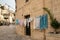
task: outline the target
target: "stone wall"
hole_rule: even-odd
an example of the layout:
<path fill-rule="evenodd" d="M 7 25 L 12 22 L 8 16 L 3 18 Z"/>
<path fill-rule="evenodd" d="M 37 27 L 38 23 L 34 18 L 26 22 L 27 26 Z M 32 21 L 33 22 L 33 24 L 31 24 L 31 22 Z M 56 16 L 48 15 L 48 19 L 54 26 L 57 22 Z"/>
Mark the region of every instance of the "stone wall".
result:
<path fill-rule="evenodd" d="M 30 14 L 31 18 L 35 18 L 36 17 L 44 14 L 45 13 L 46 13 L 43 9 L 44 6 L 50 9 L 51 11 L 52 14 L 53 12 L 54 16 L 55 17 L 56 17 L 59 22 L 60 19 L 59 14 L 60 16 L 59 12 L 60 12 L 59 8 L 60 4 L 59 0 L 29 0 L 26 4 L 25 0 L 17 0 L 17 6 L 16 19 L 22 20 L 20 19 L 24 20 L 24 16 Z M 43 38 L 44 36 L 43 37 L 44 33 L 43 31 L 33 29 L 34 23 L 33 25 L 33 20 L 31 23 L 31 38 L 38 40 L 42 39 L 43 40 Z M 60 37 L 58 38 L 54 36 L 56 35 L 52 36 L 52 34 L 50 37 L 50 34 L 48 35 L 49 32 L 53 32 L 54 30 L 50 25 L 50 18 L 48 16 L 48 29 L 46 29 L 46 35 L 47 33 L 46 37 L 47 35 L 47 40 L 50 39 L 48 40 L 55 40 L 55 38 L 57 38 L 59 40 Z M 17 24 L 16 29 L 17 34 L 21 35 L 25 35 L 25 27 L 23 26 L 18 25 Z M 56 8 L 57 8 L 57 9 L 56 10 Z M 49 38 L 48 39 L 48 37 L 49 37 Z M 52 39 L 52 38 L 53 38 L 54 39 Z"/>

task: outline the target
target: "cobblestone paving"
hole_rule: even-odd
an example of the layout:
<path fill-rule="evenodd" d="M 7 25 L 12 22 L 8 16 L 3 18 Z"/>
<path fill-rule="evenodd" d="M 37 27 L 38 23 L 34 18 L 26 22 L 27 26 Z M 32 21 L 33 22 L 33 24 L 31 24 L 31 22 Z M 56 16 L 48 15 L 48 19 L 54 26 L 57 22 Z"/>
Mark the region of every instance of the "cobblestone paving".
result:
<path fill-rule="evenodd" d="M 13 25 L 8 25 L 10 26 L 0 26 L 0 40 L 32 40 L 26 37 L 20 36 L 16 34 L 16 28 L 15 27 L 17 26 Z"/>

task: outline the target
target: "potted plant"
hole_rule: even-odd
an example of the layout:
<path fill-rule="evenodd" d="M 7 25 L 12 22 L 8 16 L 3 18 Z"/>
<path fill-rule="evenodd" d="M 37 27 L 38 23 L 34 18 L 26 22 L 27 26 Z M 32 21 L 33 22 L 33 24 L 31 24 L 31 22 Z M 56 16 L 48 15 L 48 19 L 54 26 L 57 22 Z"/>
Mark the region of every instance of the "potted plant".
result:
<path fill-rule="evenodd" d="M 55 29 L 54 33 L 57 33 L 57 29 L 60 27 L 60 23 L 56 20 L 56 17 L 55 19 L 49 9 L 44 7 L 43 9 L 47 12 L 50 17 L 50 25 Z"/>

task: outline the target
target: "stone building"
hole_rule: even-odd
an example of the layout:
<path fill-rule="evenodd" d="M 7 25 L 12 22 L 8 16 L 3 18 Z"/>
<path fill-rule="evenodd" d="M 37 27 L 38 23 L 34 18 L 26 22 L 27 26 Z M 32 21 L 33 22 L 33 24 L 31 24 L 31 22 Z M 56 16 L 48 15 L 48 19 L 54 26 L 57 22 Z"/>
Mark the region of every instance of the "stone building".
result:
<path fill-rule="evenodd" d="M 0 22 L 2 22 L 4 24 L 10 24 L 11 22 L 9 21 L 12 21 L 13 24 L 13 19 L 16 18 L 14 16 L 14 12 L 10 10 L 9 9 L 8 5 L 6 5 L 0 4 Z M 11 18 L 12 20 L 10 20 Z"/>
<path fill-rule="evenodd" d="M 42 15 L 46 13 L 43 9 L 43 7 L 49 8 L 49 10 L 50 10 L 53 15 L 54 13 L 54 16 L 60 23 L 59 19 L 60 21 L 60 0 L 16 0 L 17 9 L 16 12 L 17 10 L 16 15 L 16 19 L 21 20 L 21 19 L 24 20 L 26 15 L 30 15 L 30 18 L 34 18 L 38 16 Z M 33 21 L 29 24 L 31 24 L 30 28 L 31 26 L 31 38 L 35 39 L 36 40 L 41 40 L 39 39 L 43 40 L 44 35 L 43 37 L 44 34 L 44 31 L 40 32 L 42 31 L 33 29 L 33 24 L 34 26 L 33 22 Z M 46 39 L 49 40 L 60 40 L 60 36 L 56 35 L 56 37 L 55 37 L 54 33 L 52 37 L 52 34 L 50 35 L 49 36 L 49 32 L 53 32 L 54 30 L 50 25 L 50 18 L 48 16 L 48 29 L 46 29 Z M 17 24 L 16 29 L 17 34 L 26 36 L 25 33 L 25 27 L 23 26 L 18 25 Z M 58 38 L 57 39 L 57 37 L 58 37 Z"/>

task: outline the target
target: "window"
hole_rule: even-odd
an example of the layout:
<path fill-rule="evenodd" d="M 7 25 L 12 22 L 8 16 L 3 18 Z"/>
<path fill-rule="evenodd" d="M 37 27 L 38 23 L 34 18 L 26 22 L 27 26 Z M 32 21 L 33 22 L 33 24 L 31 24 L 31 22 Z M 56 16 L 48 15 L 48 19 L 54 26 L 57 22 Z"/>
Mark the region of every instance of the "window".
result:
<path fill-rule="evenodd" d="M 4 6 L 0 6 L 2 7 L 0 8 L 4 10 Z"/>
<path fill-rule="evenodd" d="M 27 3 L 29 0 L 26 0 Z"/>

